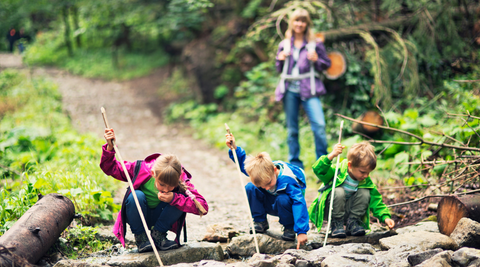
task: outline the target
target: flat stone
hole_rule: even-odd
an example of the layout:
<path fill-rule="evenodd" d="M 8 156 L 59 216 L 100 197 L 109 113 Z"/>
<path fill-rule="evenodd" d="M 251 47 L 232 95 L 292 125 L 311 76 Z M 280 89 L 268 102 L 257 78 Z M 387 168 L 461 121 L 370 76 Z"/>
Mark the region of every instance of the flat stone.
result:
<path fill-rule="evenodd" d="M 429 221 L 427 222 L 421 222 L 414 225 L 408 226 L 402 228 L 396 229 L 396 231 L 399 235 L 404 234 L 415 232 L 424 231 L 436 233 L 439 233 L 438 224 L 437 222 Z"/>
<path fill-rule="evenodd" d="M 480 250 L 478 249 L 463 247 L 465 248 L 461 248 L 453 253 L 452 258 L 452 262 L 455 263 L 455 266 L 480 266 Z"/>
<path fill-rule="evenodd" d="M 368 234 L 364 236 L 348 236 L 345 238 L 335 238 L 327 237 L 327 245 L 340 245 L 348 243 L 363 243 L 378 244 L 380 239 L 396 235 L 395 230 L 391 230 L 387 231 L 383 231 L 375 232 Z M 309 245 L 314 249 L 322 247 L 325 239 L 325 234 L 316 232 L 308 231 L 307 236 L 308 240 L 307 245 Z"/>
<path fill-rule="evenodd" d="M 253 233 L 248 235 L 245 235 L 234 237 L 231 241 L 226 248 L 227 253 L 232 256 L 251 256 L 255 254 L 256 250 L 254 237 Z M 296 243 L 280 240 L 264 234 L 256 234 L 259 250 L 260 253 L 271 254 L 279 254 L 283 253 L 286 249 L 296 248 Z"/>
<path fill-rule="evenodd" d="M 211 260 L 222 261 L 224 253 L 220 245 L 206 242 L 195 242 L 193 243 L 189 243 L 178 249 L 163 251 L 159 251 L 159 255 L 161 260 L 164 265 L 171 265 L 181 263 L 190 263 L 205 260 Z M 160 265 L 157 260 L 154 252 L 142 253 L 131 252 L 123 255 L 111 258 L 106 264 L 111 266 L 134 267 L 140 266 L 145 267 L 151 267 Z"/>
<path fill-rule="evenodd" d="M 413 253 L 408 256 L 408 262 L 413 266 L 417 265 L 431 258 L 435 255 L 443 251 L 441 248 L 436 248 L 436 249 L 424 251 L 417 253 Z"/>
<path fill-rule="evenodd" d="M 441 248 L 445 250 L 455 250 L 458 246 L 453 239 L 445 235 L 439 233 L 435 233 L 424 231 L 420 231 L 384 238 L 380 240 L 380 245 L 383 250 L 388 250 L 395 247 L 405 245 L 412 247 L 412 249 L 418 249 L 421 251 L 438 248 Z"/>
<path fill-rule="evenodd" d="M 103 265 L 94 263 L 88 263 L 84 261 L 75 260 L 71 260 L 70 259 L 66 260 L 61 260 L 57 262 L 54 266 L 55 267 L 104 267 Z"/>
<path fill-rule="evenodd" d="M 444 251 L 435 255 L 418 266 L 425 267 L 451 267 L 452 265 L 451 266 L 452 251 Z"/>

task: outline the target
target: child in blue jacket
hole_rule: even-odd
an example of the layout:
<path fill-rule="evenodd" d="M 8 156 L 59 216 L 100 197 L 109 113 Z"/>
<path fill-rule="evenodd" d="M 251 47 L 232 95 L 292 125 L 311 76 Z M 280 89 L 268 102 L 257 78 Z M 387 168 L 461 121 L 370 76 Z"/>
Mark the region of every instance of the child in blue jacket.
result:
<path fill-rule="evenodd" d="M 260 153 L 254 157 L 246 157 L 246 153 L 242 148 L 235 145 L 235 140 L 233 134 L 226 134 L 226 145 L 231 149 L 235 149 L 238 159 L 241 171 L 246 175 L 250 177 L 251 181 L 245 186 L 256 233 L 264 233 L 269 227 L 266 214 L 268 214 L 279 217 L 279 221 L 284 227 L 282 238 L 287 241 L 294 241 L 297 233 L 297 249 L 302 245 L 306 244 L 307 240 L 307 233 L 309 229 L 309 218 L 304 193 L 306 187 L 304 170 L 294 165 L 280 161 L 272 161 L 268 153 L 264 152 Z M 234 162 L 233 152 L 229 149 L 229 156 Z"/>

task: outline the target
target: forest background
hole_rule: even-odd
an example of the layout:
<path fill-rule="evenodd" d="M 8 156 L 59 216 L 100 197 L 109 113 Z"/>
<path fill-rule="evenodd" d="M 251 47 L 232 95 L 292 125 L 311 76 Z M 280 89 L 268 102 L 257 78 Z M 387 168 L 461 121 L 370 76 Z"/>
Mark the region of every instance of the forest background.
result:
<path fill-rule="evenodd" d="M 308 9 L 312 17 L 315 31 L 323 34 L 327 51 L 339 51 L 346 57 L 346 74 L 335 80 L 324 79 L 328 93 L 321 97 L 327 124 L 327 135 L 330 147 L 336 143 L 341 117 L 356 118 L 365 112 L 374 110 L 383 116 L 387 128 L 370 137 L 354 132 L 347 118 L 342 143 L 347 146 L 362 140 L 372 140 L 378 155 L 378 164 L 373 176 L 389 204 L 436 195 L 471 192 L 480 189 L 478 166 L 479 154 L 480 80 L 480 4 L 478 0 L 415 1 L 411 0 L 344 0 L 312 1 L 252 0 L 229 1 L 215 0 L 179 0 L 161 1 L 139 0 L 100 1 L 86 0 L 5 0 L 0 2 L 0 30 L 3 39 L 10 27 L 23 28 L 32 39 L 23 55 L 24 64 L 31 66 L 54 66 L 82 76 L 110 80 L 127 80 L 147 75 L 158 67 L 169 66 L 169 79 L 158 87 L 159 96 L 169 104 L 163 110 L 165 123 L 189 123 L 194 136 L 223 149 L 224 122 L 228 123 L 238 137 L 238 144 L 251 153 L 268 151 L 274 159 L 286 160 L 287 154 L 285 119 L 282 104 L 274 101 L 273 94 L 279 76 L 274 67 L 276 49 L 287 26 L 288 13 L 298 7 Z M 110 220 L 119 207 L 113 203 L 114 184 L 99 183 L 101 171 L 96 167 L 98 140 L 89 135 L 80 135 L 71 130 L 68 117 L 62 113 L 60 97 L 54 85 L 40 79 L 27 80 L 18 71 L 1 71 L 0 76 L 0 174 L 3 180 L 0 198 L 0 234 L 4 233 L 37 199 L 37 193 L 59 192 L 73 198 L 87 226 Z M 306 115 L 302 113 L 300 134 L 303 160 L 308 167 L 314 162 L 313 139 Z M 426 217 L 425 207 L 427 200 L 417 206 L 392 206 L 392 211 L 400 222 L 408 210 L 410 218 Z M 318 188 L 311 168 L 307 168 L 308 182 Z M 71 238 L 85 239 L 89 236 L 71 231 Z M 103 246 L 92 240 L 75 241 L 95 246 Z M 7 51 L 6 39 L 0 43 L 0 50 Z M 91 228 L 80 228 L 80 232 L 92 232 Z M 405 192 L 401 197 L 393 193 L 399 191 Z"/>

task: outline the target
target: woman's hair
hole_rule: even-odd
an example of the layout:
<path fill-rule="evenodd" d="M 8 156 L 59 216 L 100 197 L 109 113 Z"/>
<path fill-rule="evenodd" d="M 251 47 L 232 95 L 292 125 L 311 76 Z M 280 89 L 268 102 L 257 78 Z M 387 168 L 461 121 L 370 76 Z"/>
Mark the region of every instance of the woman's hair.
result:
<path fill-rule="evenodd" d="M 245 169 L 251 179 L 253 184 L 258 187 L 258 186 L 262 186 L 270 182 L 272 178 L 275 173 L 275 167 L 271 159 L 271 158 L 267 152 L 262 152 L 254 157 L 248 157 L 245 161 Z"/>
<path fill-rule="evenodd" d="M 152 169 L 155 180 L 156 183 L 161 182 L 174 187 L 179 187 L 181 192 L 185 192 L 186 186 L 180 177 L 182 173 L 182 166 L 177 156 L 170 154 L 163 154 L 158 157 L 155 161 L 154 165 Z"/>
<path fill-rule="evenodd" d="M 312 28 L 312 22 L 309 14 L 307 10 L 300 8 L 295 10 L 290 14 L 289 19 L 288 27 L 285 33 L 285 37 L 286 39 L 290 39 L 293 35 L 293 22 L 300 19 L 300 20 L 304 20 L 307 24 L 305 31 L 305 37 L 307 41 L 307 42 L 315 40 L 315 36 L 314 32 Z"/>

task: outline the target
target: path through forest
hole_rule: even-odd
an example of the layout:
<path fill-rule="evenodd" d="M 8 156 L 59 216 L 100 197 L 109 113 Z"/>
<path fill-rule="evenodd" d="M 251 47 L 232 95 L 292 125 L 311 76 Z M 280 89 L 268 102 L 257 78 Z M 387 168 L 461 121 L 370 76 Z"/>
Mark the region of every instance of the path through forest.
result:
<path fill-rule="evenodd" d="M 156 152 L 176 154 L 184 166 L 193 176 L 192 182 L 201 194 L 207 199 L 209 206 L 209 213 L 201 218 L 194 215 L 187 216 L 187 231 L 189 241 L 202 239 L 208 226 L 218 223 L 230 223 L 238 230 L 246 232 L 249 228 L 247 209 L 235 166 L 228 157 L 227 150 L 220 150 L 211 148 L 200 140 L 196 140 L 181 130 L 180 126 L 164 125 L 161 121 L 160 113 L 165 104 L 157 94 L 157 89 L 168 74 L 170 70 L 166 67 L 157 70 L 149 76 L 126 82 L 110 82 L 97 79 L 89 79 L 72 75 L 64 71 L 53 68 L 34 68 L 32 72 L 38 77 L 43 77 L 57 83 L 62 96 L 64 111 L 71 117 L 73 125 L 81 133 L 91 132 L 103 140 L 104 123 L 101 115 L 100 108 L 105 107 L 110 126 L 116 131 L 117 143 L 123 158 L 130 161 L 143 158 L 147 155 Z M 0 67 L 22 68 L 20 56 L 7 54 L 0 54 Z M 271 226 L 279 225 L 275 217 L 270 217 Z M 218 137 L 223 140 L 225 132 L 219 132 Z M 115 200 L 120 202 L 124 192 Z M 101 154 L 101 147 L 97 149 Z M 106 176 L 105 179 L 114 179 Z"/>

